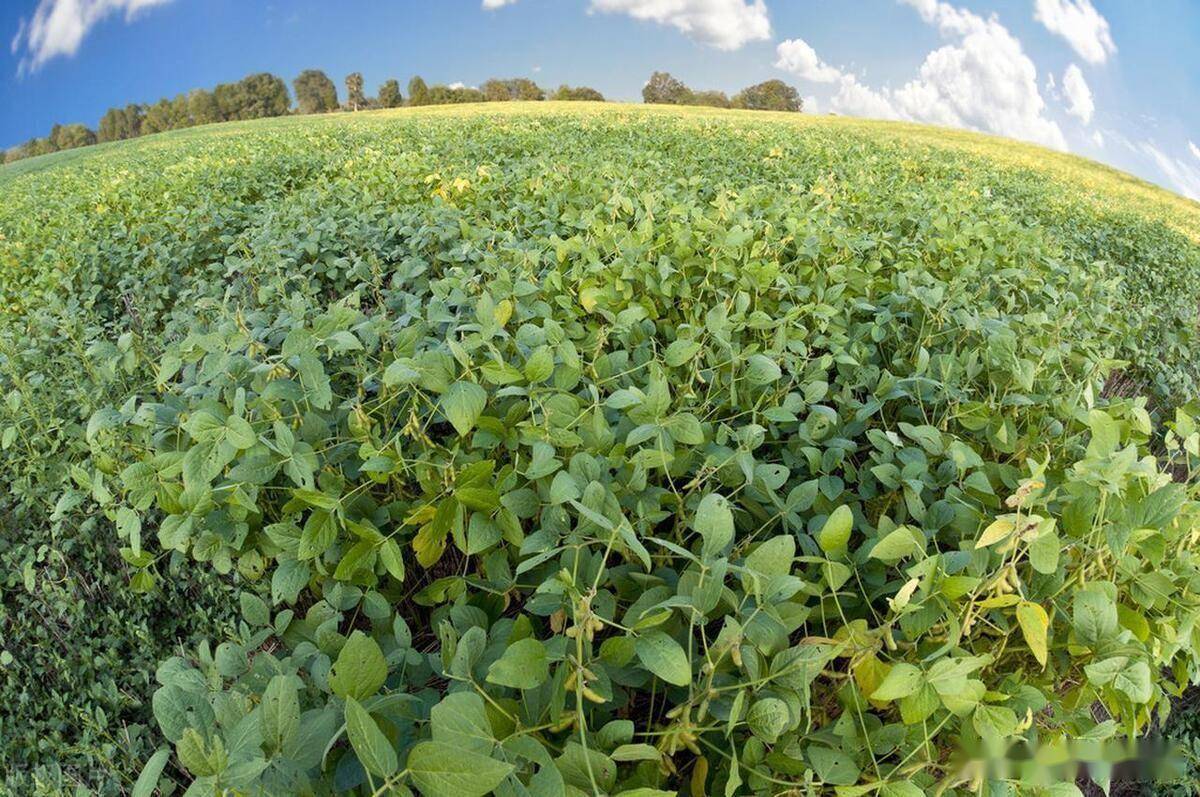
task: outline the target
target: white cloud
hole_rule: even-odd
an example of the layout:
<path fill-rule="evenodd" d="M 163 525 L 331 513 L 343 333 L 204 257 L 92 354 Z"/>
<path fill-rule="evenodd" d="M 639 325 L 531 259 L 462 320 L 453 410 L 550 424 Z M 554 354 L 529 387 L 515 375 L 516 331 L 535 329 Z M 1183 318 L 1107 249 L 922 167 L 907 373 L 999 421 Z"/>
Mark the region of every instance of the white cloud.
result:
<path fill-rule="evenodd" d="M 111 15 L 124 13 L 125 21 L 130 22 L 142 11 L 154 6 L 166 4 L 172 0 L 41 0 L 29 21 L 22 20 L 18 32 L 11 45 L 14 55 L 23 47 L 26 53 L 20 60 L 19 72 L 23 73 L 37 70 L 48 61 L 58 56 L 71 56 L 76 53 L 84 38 L 95 25 Z"/>
<path fill-rule="evenodd" d="M 776 49 L 778 59 L 774 65 L 778 68 L 813 82 L 830 83 L 838 81 L 842 76 L 841 70 L 822 61 L 812 47 L 802 39 L 792 39 L 781 42 Z"/>
<path fill-rule="evenodd" d="M 1111 34 L 1109 23 L 1095 8 L 1090 0 L 1035 0 L 1035 19 L 1040 22 L 1050 31 L 1066 40 L 1079 56 L 1091 64 L 1101 64 L 1118 51 Z"/>
<path fill-rule="evenodd" d="M 896 119 L 901 118 L 887 95 L 862 84 L 854 74 L 846 72 L 823 61 L 809 44 L 801 38 L 782 41 L 776 48 L 778 58 L 774 64 L 777 68 L 809 81 L 819 83 L 837 83 L 837 89 L 830 106 L 839 113 L 875 118 Z"/>
<path fill-rule="evenodd" d="M 592 0 L 590 10 L 608 13 L 624 13 L 636 19 L 675 27 L 690 38 L 722 50 L 736 50 L 748 42 L 769 39 L 771 35 L 771 26 L 764 0 Z"/>
<path fill-rule="evenodd" d="M 1147 141 L 1140 144 L 1140 150 L 1151 159 L 1163 174 L 1167 177 L 1174 188 L 1189 198 L 1200 201 L 1200 169 L 1180 159 L 1169 156 L 1151 142 Z"/>
<path fill-rule="evenodd" d="M 736 50 L 751 41 L 771 39 L 771 27 L 768 13 L 764 0 L 591 0 L 588 12 L 623 13 L 637 19 L 675 27 L 689 37 L 702 43 L 724 50 Z M 482 0 L 482 8 L 492 10 L 514 4 L 518 0 Z"/>
<path fill-rule="evenodd" d="M 832 108 L 839 113 L 874 118 L 898 120 L 904 118 L 895 108 L 886 89 L 882 93 L 862 84 L 854 74 L 846 74 L 840 79 L 838 91 L 831 101 Z"/>
<path fill-rule="evenodd" d="M 802 106 L 804 111 L 811 114 L 820 114 L 820 103 L 818 97 L 809 95 L 802 97 Z"/>
<path fill-rule="evenodd" d="M 21 45 L 26 28 L 26 20 L 22 17 L 19 21 L 18 29 L 11 41 L 10 46 L 10 50 L 11 54 L 16 55 Z"/>
<path fill-rule="evenodd" d="M 1090 124 L 1095 110 L 1095 105 L 1091 91 L 1084 77 L 1081 69 L 1075 64 L 1070 64 L 1064 73 L 1062 82 L 1064 95 L 1067 102 L 1067 113 L 1077 117 L 1085 125 Z"/>
<path fill-rule="evenodd" d="M 1059 96 L 1057 83 L 1054 74 L 1051 72 L 1046 74 L 1045 89 L 1050 96 L 1057 99 Z"/>
<path fill-rule="evenodd" d="M 1188 146 L 1191 153 L 1194 156 L 1198 159 L 1200 159 L 1200 147 L 1190 140 L 1188 142 Z"/>
<path fill-rule="evenodd" d="M 1091 137 L 1092 142 L 1099 148 L 1104 148 L 1106 142 L 1105 137 L 1100 130 L 1095 130 Z"/>
<path fill-rule="evenodd" d="M 943 36 L 964 36 L 984 29 L 988 22 L 969 10 L 957 8 L 939 0 L 899 0 L 915 8 L 926 23 L 935 25 Z"/>
<path fill-rule="evenodd" d="M 1043 115 L 1047 106 L 1038 89 L 1038 72 L 1018 41 L 994 16 L 988 19 L 940 0 L 899 0 L 917 10 L 921 17 L 953 42 L 928 53 L 916 76 L 898 89 L 866 86 L 856 75 L 829 66 L 799 38 L 779 44 L 776 66 L 806 79 L 838 84 L 830 105 L 835 111 L 852 115 L 907 120 L 980 130 L 1039 143 L 1061 150 L 1068 148 L 1059 125 Z"/>

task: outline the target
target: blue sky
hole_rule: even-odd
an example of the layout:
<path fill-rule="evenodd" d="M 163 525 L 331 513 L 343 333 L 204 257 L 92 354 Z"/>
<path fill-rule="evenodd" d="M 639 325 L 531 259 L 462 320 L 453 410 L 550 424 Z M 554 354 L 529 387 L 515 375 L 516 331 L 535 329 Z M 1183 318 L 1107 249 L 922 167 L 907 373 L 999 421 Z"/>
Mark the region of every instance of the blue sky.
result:
<path fill-rule="evenodd" d="M 302 68 L 324 68 L 340 86 L 346 72 L 363 71 L 369 91 L 389 77 L 475 85 L 491 77 L 527 76 L 550 88 L 562 82 L 595 86 L 612 99 L 638 100 L 644 80 L 656 69 L 666 69 L 695 87 L 735 91 L 752 82 L 781 77 L 799 88 L 810 111 L 905 119 L 970 128 L 1038 142 L 1103 161 L 1200 200 L 1200 2 L 1191 0 L 618 0 L 1 0 L 0 29 L 12 44 L 0 56 L 0 145 L 8 146 L 47 132 L 54 122 L 82 122 L 94 126 L 108 106 L 152 100 L 261 71 L 271 71 L 290 81 Z"/>

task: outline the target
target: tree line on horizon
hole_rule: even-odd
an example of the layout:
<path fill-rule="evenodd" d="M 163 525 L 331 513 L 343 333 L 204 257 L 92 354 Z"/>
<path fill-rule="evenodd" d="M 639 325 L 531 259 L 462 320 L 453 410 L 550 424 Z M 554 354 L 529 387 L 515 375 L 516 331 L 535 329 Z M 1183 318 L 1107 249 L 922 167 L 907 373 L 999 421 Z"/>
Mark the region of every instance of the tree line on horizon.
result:
<path fill-rule="evenodd" d="M 295 106 L 284 79 L 270 73 L 253 73 L 236 82 L 219 84 L 213 89 L 196 89 L 149 104 L 134 103 L 107 109 L 95 130 L 81 123 L 55 124 L 47 137 L 36 137 L 4 152 L 3 163 L 74 148 L 218 122 L 244 120 L 296 114 L 312 114 L 413 106 L 510 101 L 605 101 L 604 95 L 592 87 L 562 85 L 549 93 L 528 78 L 490 79 L 478 87 L 436 84 L 430 87 L 420 76 L 414 76 L 407 85 L 407 97 L 402 93 L 397 79 L 384 80 L 374 97 L 366 97 L 362 73 L 354 72 L 344 78 L 345 102 L 339 101 L 336 85 L 323 70 L 307 69 L 292 81 Z M 802 111 L 802 101 L 794 88 L 776 79 L 745 88 L 731 99 L 719 91 L 694 91 L 666 72 L 654 72 L 642 91 L 645 103 L 689 105 L 757 110 Z"/>
<path fill-rule="evenodd" d="M 798 112 L 803 111 L 803 101 L 796 89 L 780 80 L 773 79 L 747 87 L 730 98 L 723 91 L 709 90 L 697 91 L 690 88 L 684 83 L 667 72 L 655 72 L 643 88 L 642 94 L 644 103 L 684 105 L 769 111 Z"/>

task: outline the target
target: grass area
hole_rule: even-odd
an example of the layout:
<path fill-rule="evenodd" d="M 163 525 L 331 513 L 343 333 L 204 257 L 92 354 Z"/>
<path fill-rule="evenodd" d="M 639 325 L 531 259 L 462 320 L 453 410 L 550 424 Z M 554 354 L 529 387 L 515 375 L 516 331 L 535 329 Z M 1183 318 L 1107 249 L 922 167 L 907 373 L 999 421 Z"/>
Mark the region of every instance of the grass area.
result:
<path fill-rule="evenodd" d="M 1010 746 L 1138 735 L 1200 671 L 1192 629 L 1200 608 L 1197 398 L 1200 394 L 1200 206 L 1096 163 L 984 135 L 841 118 L 591 103 L 513 103 L 293 117 L 197 128 L 19 162 L 0 171 L 0 499 L 0 792 L 118 794 L 168 781 L 197 792 L 484 794 L 506 782 L 509 793 L 777 793 L 786 788 L 854 786 L 889 797 L 969 792 L 955 755 L 995 756 Z M 1046 767 L 1013 775 L 1035 791 Z"/>

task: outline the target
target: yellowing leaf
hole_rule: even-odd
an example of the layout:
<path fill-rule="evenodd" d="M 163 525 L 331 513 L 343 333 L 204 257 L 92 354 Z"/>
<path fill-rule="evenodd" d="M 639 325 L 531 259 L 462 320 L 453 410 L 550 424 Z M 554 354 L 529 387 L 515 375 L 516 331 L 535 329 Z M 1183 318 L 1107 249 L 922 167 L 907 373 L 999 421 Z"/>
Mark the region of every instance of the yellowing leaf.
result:
<path fill-rule="evenodd" d="M 1011 519 L 1007 518 L 998 518 L 986 528 L 975 545 L 976 549 L 984 548 L 992 545 L 1005 539 L 1015 530 L 1015 526 Z"/>
<path fill-rule="evenodd" d="M 579 293 L 579 301 L 581 306 L 589 313 L 594 312 L 597 302 L 597 298 L 600 292 L 596 287 L 585 287 Z"/>
<path fill-rule="evenodd" d="M 1016 612 L 1017 620 L 1026 641 L 1038 662 L 1044 667 L 1047 663 L 1048 651 L 1047 639 L 1049 620 L 1047 613 L 1040 605 L 1026 601 L 1018 605 Z"/>

